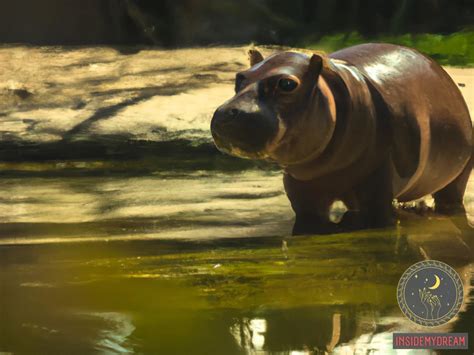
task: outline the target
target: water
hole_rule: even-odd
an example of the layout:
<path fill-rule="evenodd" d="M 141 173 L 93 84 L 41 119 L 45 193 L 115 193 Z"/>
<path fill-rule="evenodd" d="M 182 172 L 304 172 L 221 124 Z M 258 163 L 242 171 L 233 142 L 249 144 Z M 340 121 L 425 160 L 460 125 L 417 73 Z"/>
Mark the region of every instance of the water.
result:
<path fill-rule="evenodd" d="M 463 237 L 469 243 L 469 237 L 446 218 L 403 215 L 401 224 L 394 228 L 324 236 L 290 237 L 293 215 L 281 185 L 281 173 L 273 170 L 247 169 L 242 171 L 161 171 L 135 176 L 116 174 L 75 174 L 65 177 L 54 173 L 26 177 L 11 174 L 1 179 L 0 278 L 0 351 L 16 353 L 158 353 L 169 354 L 309 353 L 329 351 L 344 354 L 374 352 L 384 354 L 391 352 L 391 334 L 395 331 L 421 330 L 401 315 L 396 300 L 396 287 L 399 277 L 408 266 L 421 258 L 420 247 L 457 266 L 466 286 L 465 306 L 458 319 L 444 328 L 469 331 L 474 313 L 469 293 L 472 268 L 465 249 L 456 241 Z M 472 202 L 473 195 L 471 187 L 466 201 Z"/>
<path fill-rule="evenodd" d="M 226 158 L 212 149 L 208 127 L 212 110 L 232 94 L 232 79 L 238 69 L 246 67 L 244 48 L 219 48 L 170 51 L 148 50 L 136 53 L 124 53 L 102 48 L 69 48 L 1 47 L 0 52 L 0 147 L 0 353 L 27 354 L 106 354 L 127 353 L 150 354 L 307 354 L 331 352 L 338 354 L 391 353 L 391 336 L 394 331 L 425 331 L 405 318 L 397 306 L 396 283 L 408 265 L 427 257 L 445 261 L 456 267 L 465 285 L 464 305 L 457 319 L 434 331 L 468 331 L 473 339 L 472 269 L 473 231 L 462 216 L 450 219 L 428 213 L 422 216 L 400 211 L 400 223 L 390 228 L 322 236 L 290 237 L 294 217 L 282 187 L 281 172 L 273 166 Z M 474 222 L 474 180 L 472 176 L 465 199 L 469 224 Z M 339 209 L 332 214 L 335 219 L 343 212 Z"/>

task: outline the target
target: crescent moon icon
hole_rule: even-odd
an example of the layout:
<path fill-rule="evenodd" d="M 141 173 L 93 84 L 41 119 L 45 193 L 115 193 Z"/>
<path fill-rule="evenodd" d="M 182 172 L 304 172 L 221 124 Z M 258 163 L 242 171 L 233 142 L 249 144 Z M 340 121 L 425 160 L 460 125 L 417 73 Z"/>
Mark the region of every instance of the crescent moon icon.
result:
<path fill-rule="evenodd" d="M 429 287 L 429 289 L 433 290 L 438 288 L 440 285 L 440 279 L 435 273 L 434 277 L 435 275 L 435 284 L 433 286 Z"/>

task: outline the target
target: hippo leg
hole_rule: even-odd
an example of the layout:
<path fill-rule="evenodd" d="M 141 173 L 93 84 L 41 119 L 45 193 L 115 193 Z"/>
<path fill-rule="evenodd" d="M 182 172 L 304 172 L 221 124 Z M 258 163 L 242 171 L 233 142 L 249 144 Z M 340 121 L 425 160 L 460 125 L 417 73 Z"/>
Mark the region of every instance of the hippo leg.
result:
<path fill-rule="evenodd" d="M 348 210 L 344 215 L 340 223 L 342 228 L 346 230 L 350 230 L 368 228 L 378 228 L 388 226 L 394 224 L 394 212 L 392 204 L 393 196 L 390 172 L 388 164 L 385 164 L 377 169 L 362 183 L 344 196 L 341 198 Z"/>
<path fill-rule="evenodd" d="M 330 206 L 335 199 L 330 193 L 317 189 L 311 182 L 304 182 L 296 180 L 286 173 L 284 179 L 284 183 L 285 189 L 295 214 L 295 221 L 292 235 L 315 234 L 324 234 L 333 233 L 338 231 L 338 226 L 330 221 L 329 216 L 329 212 Z"/>
<path fill-rule="evenodd" d="M 307 211 L 301 210 L 295 211 L 295 221 L 292 234 L 294 235 L 317 234 L 326 234 L 338 232 L 338 226 L 329 220 L 329 209 L 330 205 L 324 197 L 322 197 L 319 204 L 313 206 L 313 211 Z"/>
<path fill-rule="evenodd" d="M 473 162 L 473 158 L 471 158 L 467 165 L 458 177 L 442 189 L 434 193 L 433 195 L 435 202 L 435 212 L 447 215 L 452 215 L 460 213 L 465 213 L 463 202 L 463 198 L 472 168 Z"/>

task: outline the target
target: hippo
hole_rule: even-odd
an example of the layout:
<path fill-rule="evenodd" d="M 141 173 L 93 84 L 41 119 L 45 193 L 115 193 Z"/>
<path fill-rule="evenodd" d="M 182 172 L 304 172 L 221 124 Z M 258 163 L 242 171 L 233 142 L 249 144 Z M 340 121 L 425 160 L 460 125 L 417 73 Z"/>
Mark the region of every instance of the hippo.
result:
<path fill-rule="evenodd" d="M 216 146 L 221 151 L 241 158 L 270 160 L 282 167 L 284 187 L 295 214 L 293 234 L 319 234 L 345 230 L 386 227 L 395 222 L 394 200 L 401 202 L 413 201 L 432 194 L 436 213 L 451 215 L 464 212 L 463 197 L 472 167 L 473 141 L 472 124 L 467 106 L 458 87 L 439 64 L 414 49 L 391 44 L 369 43 L 346 48 L 330 54 L 289 51 L 276 53 L 264 59 L 261 53 L 254 49 L 249 51 L 251 69 L 236 73 L 235 96 L 216 109 L 211 122 L 211 131 Z M 337 224 L 330 219 L 330 209 L 335 201 L 342 201 L 348 209 Z"/>

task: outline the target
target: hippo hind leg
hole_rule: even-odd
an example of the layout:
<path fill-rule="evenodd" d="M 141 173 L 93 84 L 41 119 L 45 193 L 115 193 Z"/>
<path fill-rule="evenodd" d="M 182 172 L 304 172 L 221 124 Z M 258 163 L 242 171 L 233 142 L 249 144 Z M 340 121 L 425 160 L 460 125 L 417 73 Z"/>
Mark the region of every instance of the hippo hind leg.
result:
<path fill-rule="evenodd" d="M 452 215 L 460 213 L 465 213 L 465 209 L 463 203 L 463 199 L 466 188 L 473 165 L 473 158 L 471 158 L 464 169 L 458 177 L 442 189 L 434 193 L 433 195 L 435 202 L 435 212 L 447 215 Z"/>

